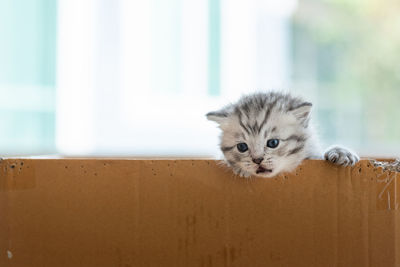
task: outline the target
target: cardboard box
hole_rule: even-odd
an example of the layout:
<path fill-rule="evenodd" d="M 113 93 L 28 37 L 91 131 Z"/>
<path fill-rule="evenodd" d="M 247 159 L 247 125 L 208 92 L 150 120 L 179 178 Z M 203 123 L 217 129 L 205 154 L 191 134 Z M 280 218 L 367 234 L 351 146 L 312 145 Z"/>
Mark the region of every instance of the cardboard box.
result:
<path fill-rule="evenodd" d="M 367 161 L 361 161 L 357 166 L 350 168 L 340 168 L 323 161 L 306 161 L 294 173 L 280 176 L 273 179 L 245 179 L 236 177 L 228 170 L 212 160 L 57 159 L 7 159 L 0 162 L 0 266 L 86 266 L 120 266 L 124 267 L 145 266 L 318 266 L 384 267 L 400 266 L 399 174 L 376 169 Z"/>

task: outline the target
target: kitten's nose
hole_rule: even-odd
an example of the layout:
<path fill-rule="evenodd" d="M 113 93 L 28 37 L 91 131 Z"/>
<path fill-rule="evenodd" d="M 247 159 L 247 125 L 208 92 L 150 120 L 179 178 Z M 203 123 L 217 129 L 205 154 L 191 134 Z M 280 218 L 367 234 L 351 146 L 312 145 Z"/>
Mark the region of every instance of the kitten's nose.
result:
<path fill-rule="evenodd" d="M 262 156 L 261 158 L 252 158 L 252 161 L 257 164 L 260 164 L 263 160 Z"/>

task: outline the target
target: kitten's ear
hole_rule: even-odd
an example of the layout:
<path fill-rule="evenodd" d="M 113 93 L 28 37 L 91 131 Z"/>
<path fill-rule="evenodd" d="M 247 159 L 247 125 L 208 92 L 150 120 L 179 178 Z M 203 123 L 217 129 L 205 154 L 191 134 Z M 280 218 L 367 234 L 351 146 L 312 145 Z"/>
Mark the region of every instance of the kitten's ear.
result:
<path fill-rule="evenodd" d="M 220 125 L 227 121 L 228 118 L 230 114 L 229 108 L 224 108 L 222 109 L 217 111 L 213 111 L 206 114 L 206 116 L 208 120 L 217 122 Z"/>
<path fill-rule="evenodd" d="M 296 118 L 298 120 L 306 127 L 308 124 L 308 123 L 310 116 L 312 105 L 312 104 L 308 102 L 305 102 L 296 107 L 291 109 L 290 111 Z"/>

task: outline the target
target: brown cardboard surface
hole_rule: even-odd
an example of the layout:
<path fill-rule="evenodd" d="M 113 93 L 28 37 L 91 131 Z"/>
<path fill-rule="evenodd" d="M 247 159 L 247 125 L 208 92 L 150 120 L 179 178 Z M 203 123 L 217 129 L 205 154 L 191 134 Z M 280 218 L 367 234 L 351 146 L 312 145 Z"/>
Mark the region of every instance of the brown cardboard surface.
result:
<path fill-rule="evenodd" d="M 244 266 L 371 266 L 388 267 L 400 265 L 399 235 L 399 174 L 376 169 L 365 159 L 352 168 L 337 167 L 323 161 L 306 161 L 294 173 L 280 176 L 273 179 L 247 179 L 239 178 L 213 160 L 184 160 L 74 159 L 7 159 L 0 162 L 0 266 Z"/>

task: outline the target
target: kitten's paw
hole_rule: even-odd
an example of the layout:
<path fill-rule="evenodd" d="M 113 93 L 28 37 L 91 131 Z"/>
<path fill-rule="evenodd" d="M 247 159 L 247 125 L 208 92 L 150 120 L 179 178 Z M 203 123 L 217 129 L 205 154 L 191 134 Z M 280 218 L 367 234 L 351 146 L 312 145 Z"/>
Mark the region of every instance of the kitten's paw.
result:
<path fill-rule="evenodd" d="M 345 166 L 351 166 L 355 164 L 355 163 L 359 161 L 359 156 L 346 148 L 338 146 L 333 146 L 326 151 L 324 155 L 324 158 L 329 161 L 335 164 Z"/>

